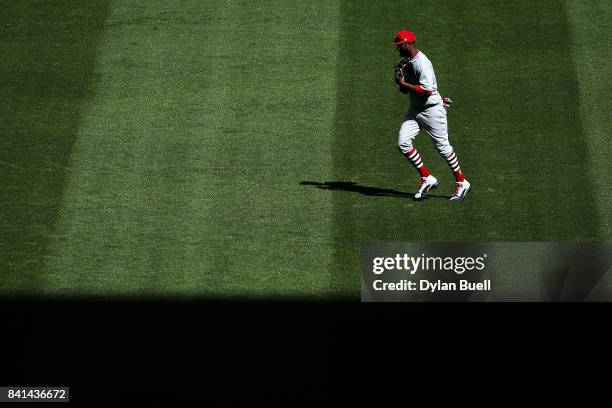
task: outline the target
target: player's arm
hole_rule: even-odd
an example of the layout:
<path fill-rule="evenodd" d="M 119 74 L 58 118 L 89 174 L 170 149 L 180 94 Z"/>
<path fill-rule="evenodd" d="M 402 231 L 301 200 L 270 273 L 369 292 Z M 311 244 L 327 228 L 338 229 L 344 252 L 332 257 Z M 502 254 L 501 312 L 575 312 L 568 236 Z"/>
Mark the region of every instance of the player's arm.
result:
<path fill-rule="evenodd" d="M 403 80 L 401 73 L 397 73 L 394 78 L 397 85 L 398 84 L 399 86 L 399 90 L 404 94 L 406 94 L 411 91 L 407 88 L 401 85 L 400 80 Z"/>
<path fill-rule="evenodd" d="M 427 95 L 431 95 L 433 91 L 423 88 L 420 84 L 414 85 L 407 82 L 405 80 L 401 74 L 396 74 L 396 81 L 399 86 L 400 91 L 405 94 L 409 92 L 413 92 L 418 94 Z"/>
<path fill-rule="evenodd" d="M 418 76 L 418 80 L 419 84 L 415 86 L 416 92 L 425 95 L 431 95 L 434 90 L 434 80 L 435 76 L 432 64 L 428 62 L 423 64 L 419 64 L 414 68 Z"/>

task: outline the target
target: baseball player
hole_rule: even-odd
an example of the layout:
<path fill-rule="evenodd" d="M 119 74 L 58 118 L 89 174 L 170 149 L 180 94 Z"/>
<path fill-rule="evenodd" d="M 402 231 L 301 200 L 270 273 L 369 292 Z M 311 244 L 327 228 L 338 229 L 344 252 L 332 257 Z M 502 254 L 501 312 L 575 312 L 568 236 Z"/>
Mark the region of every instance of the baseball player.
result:
<path fill-rule="evenodd" d="M 471 187 L 460 168 L 457 155 L 450 143 L 448 137 L 447 114 L 446 109 L 453 102 L 448 98 L 442 98 L 438 92 L 436 78 L 431 61 L 415 46 L 416 36 L 411 30 L 400 30 L 395 37 L 395 41 L 391 44 L 396 45 L 401 57 L 400 62 L 396 65 L 395 80 L 401 92 L 410 96 L 411 108 L 406 114 L 399 132 L 398 145 L 401 152 L 420 173 L 419 189 L 415 194 L 414 198 L 418 200 L 423 199 L 429 190 L 438 186 L 438 180 L 430 174 L 413 144 L 414 140 L 422 127 L 426 130 L 438 151 L 446 160 L 454 173 L 456 181 L 455 191 L 450 200 L 455 201 L 462 201 Z"/>

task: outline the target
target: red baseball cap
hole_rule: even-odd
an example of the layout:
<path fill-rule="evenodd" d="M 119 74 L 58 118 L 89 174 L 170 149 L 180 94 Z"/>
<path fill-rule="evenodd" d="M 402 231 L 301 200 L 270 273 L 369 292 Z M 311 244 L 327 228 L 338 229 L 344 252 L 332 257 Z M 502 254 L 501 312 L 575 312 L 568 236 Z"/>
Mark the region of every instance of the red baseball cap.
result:
<path fill-rule="evenodd" d="M 395 38 L 395 42 L 392 43 L 392 45 L 398 45 L 404 43 L 410 42 L 414 42 L 416 39 L 416 35 L 411 31 L 405 29 L 396 33 Z"/>

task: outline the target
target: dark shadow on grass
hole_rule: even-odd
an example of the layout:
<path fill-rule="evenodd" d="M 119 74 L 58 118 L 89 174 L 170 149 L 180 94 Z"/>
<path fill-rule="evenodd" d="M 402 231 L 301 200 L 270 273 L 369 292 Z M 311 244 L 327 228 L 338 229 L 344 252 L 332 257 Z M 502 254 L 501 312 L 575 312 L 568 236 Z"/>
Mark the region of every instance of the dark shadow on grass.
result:
<path fill-rule="evenodd" d="M 450 307 L 438 304 L 381 304 L 375 309 L 351 300 L 309 301 L 303 299 L 247 300 L 152 299 L 148 300 L 89 298 L 0 301 L 0 317 L 12 336 L 1 336 L 10 343 L 5 344 L 0 379 L 3 384 L 47 384 L 70 386 L 71 402 L 77 406 L 98 407 L 137 406 L 150 399 L 153 403 L 144 406 L 193 406 L 188 400 L 220 401 L 212 406 L 244 405 L 260 398 L 264 401 L 292 401 L 299 407 L 305 401 L 317 400 L 321 406 L 343 386 L 336 380 L 349 372 L 359 373 L 363 363 L 356 355 L 377 340 L 409 315 L 411 325 L 420 329 L 419 339 L 429 344 L 446 341 L 446 336 L 440 336 L 441 321 L 446 331 L 472 330 L 482 326 L 482 318 L 472 314 L 475 308 L 455 304 Z M 510 316 L 497 307 L 491 323 L 507 330 Z M 539 308 L 541 318 L 551 319 L 549 308 Z M 171 399 L 169 404 L 160 404 L 160 400 Z M 515 313 L 518 305 L 509 310 Z"/>
<path fill-rule="evenodd" d="M 569 327 L 578 334 L 599 327 L 601 344 L 605 344 L 605 325 L 593 324 L 604 320 L 586 319 L 582 308 L 563 308 L 562 312 L 552 313 L 550 307 L 537 307 L 524 303 L 489 305 L 493 309 L 486 325 L 482 324 L 483 308 L 465 304 L 393 303 L 366 305 L 345 300 L 318 302 L 290 299 L 255 301 L 153 300 L 149 301 L 90 299 L 79 298 L 70 300 L 20 301 L 0 301 L 0 317 L 5 326 L 11 328 L 3 357 L 0 378 L 3 384 L 47 384 L 70 386 L 72 403 L 76 406 L 97 407 L 139 406 L 144 401 L 152 401 L 147 406 L 194 406 L 189 400 L 219 400 L 211 406 L 241 406 L 258 399 L 268 402 L 294 400 L 292 406 L 301 406 L 304 401 L 317 400 L 322 406 L 331 396 L 354 392 L 337 380 L 349 373 L 362 373 L 363 361 L 355 356 L 385 336 L 396 335 L 403 327 L 407 339 L 419 327 L 419 341 L 442 349 L 449 343 L 446 333 L 463 331 L 486 336 L 493 332 L 505 333 L 516 343 L 523 341 L 525 326 L 533 322 L 539 341 L 553 342 L 566 335 Z M 470 347 L 469 340 L 459 336 L 452 344 Z M 425 367 L 431 362 L 429 353 L 416 362 Z M 592 351 L 593 358 L 598 358 L 599 348 Z M 410 324 L 399 325 L 408 315 Z M 168 405 L 159 403 L 169 399 Z M 518 312 L 523 318 L 515 319 Z"/>
<path fill-rule="evenodd" d="M 302 185 L 306 185 L 321 189 L 337 191 L 341 191 L 354 192 L 365 195 L 370 196 L 390 197 L 409 198 L 414 199 L 414 193 L 403 192 L 396 190 L 365 186 L 360 185 L 352 181 L 340 181 L 324 182 L 304 181 L 299 184 Z M 450 199 L 450 196 L 445 196 L 430 194 L 428 194 L 426 198 L 437 198 Z"/>

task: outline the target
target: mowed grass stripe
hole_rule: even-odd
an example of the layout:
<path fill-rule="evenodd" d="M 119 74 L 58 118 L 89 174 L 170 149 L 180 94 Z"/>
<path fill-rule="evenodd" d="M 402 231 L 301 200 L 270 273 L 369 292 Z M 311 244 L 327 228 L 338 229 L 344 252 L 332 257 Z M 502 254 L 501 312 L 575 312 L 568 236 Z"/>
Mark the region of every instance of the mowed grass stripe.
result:
<path fill-rule="evenodd" d="M 162 276 L 173 276 L 175 269 L 166 267 L 163 274 L 158 273 L 166 251 L 171 251 L 174 259 L 184 259 L 178 239 L 188 235 L 188 229 L 179 234 L 180 222 L 178 216 L 185 212 L 188 183 L 178 178 L 177 169 L 187 169 L 190 139 L 184 130 L 177 131 L 177 117 L 189 116 L 190 110 L 177 109 L 184 68 L 175 61 L 188 47 L 178 41 L 182 27 L 190 27 L 188 20 L 178 24 L 178 18 L 168 19 L 170 10 L 161 4 L 152 4 L 151 8 L 141 7 L 134 2 L 114 2 L 100 50 L 96 71 L 99 78 L 96 99 L 91 105 L 81 127 L 80 138 L 73 157 L 75 171 L 69 185 L 56 238 L 52 244 L 46 277 L 41 290 L 62 293 L 131 293 L 152 290 Z M 204 24 L 211 15 L 204 14 L 196 19 L 205 27 L 200 34 L 204 38 L 209 27 Z M 192 78 L 195 82 L 206 83 L 206 76 Z M 200 68 L 203 73 L 211 67 Z"/>
<path fill-rule="evenodd" d="M 578 80 L 571 52 L 565 5 L 563 1 L 551 0 L 535 3 L 524 1 L 492 6 L 473 2 L 468 9 L 453 3 L 455 13 L 467 26 L 456 35 L 460 45 L 452 48 L 452 55 L 461 70 L 454 75 L 467 80 L 452 83 L 461 84 L 464 100 L 472 102 L 455 118 L 461 138 L 472 138 L 470 157 L 478 160 L 474 177 L 484 177 L 482 187 L 494 189 L 486 197 L 494 211 L 486 211 L 493 216 L 474 224 L 473 239 L 484 236 L 489 240 L 538 241 L 583 241 L 596 239 L 598 234 L 596 209 L 592 201 L 593 194 L 589 174 L 584 171 L 586 159 L 586 142 L 578 107 Z M 471 132 L 461 132 L 462 127 Z"/>
<path fill-rule="evenodd" d="M 84 118 L 73 160 L 74 169 L 64 201 L 61 219 L 51 247 L 46 273 L 39 291 L 48 293 L 240 296 L 271 295 L 319 295 L 331 292 L 328 267 L 333 251 L 331 198 L 323 192 L 316 194 L 300 185 L 301 181 L 330 175 L 331 128 L 334 104 L 334 81 L 337 32 L 337 3 L 312 2 L 298 8 L 279 1 L 253 5 L 248 2 L 185 2 L 178 6 L 157 1 L 144 6 L 134 1 L 114 1 L 96 66 L 98 91 Z"/>
<path fill-rule="evenodd" d="M 564 3 L 559 1 L 492 3 L 485 1 L 432 3 L 408 2 L 400 7 L 393 2 L 375 3 L 347 1 L 343 3 L 340 64 L 345 74 L 339 77 L 336 116 L 335 181 L 354 182 L 369 189 L 342 188 L 334 192 L 337 233 L 336 265 L 346 286 L 358 289 L 359 247 L 364 242 L 397 241 L 580 241 L 597 239 L 597 213 L 592 201 L 590 180 L 584 169 L 586 157 L 585 139 L 577 105 L 578 85 L 571 53 Z M 434 149 L 425 132 L 418 136 L 415 143 L 429 168 L 440 180 L 441 186 L 428 201 L 415 203 L 401 193 L 414 192 L 418 177 L 413 168 L 398 154 L 395 146 L 398 130 L 409 101 L 396 90 L 392 78 L 393 65 L 398 59 L 396 50 L 389 45 L 395 31 L 406 26 L 416 31 L 419 46 L 433 62 L 441 93 L 452 97 L 456 103 L 449 113 L 450 139 L 458 154 L 462 167 L 474 185 L 474 192 L 460 205 L 453 205 L 446 199 L 453 191 L 453 178 L 446 164 Z"/>
<path fill-rule="evenodd" d="M 217 206 L 209 224 L 215 247 L 214 252 L 196 254 L 198 265 L 202 265 L 215 295 L 233 294 L 247 296 L 319 296 L 334 293 L 335 288 L 331 287 L 329 267 L 333 251 L 332 223 L 333 218 L 331 197 L 323 193 L 314 194 L 299 183 L 305 180 L 331 175 L 332 120 L 335 103 L 335 76 L 338 24 L 338 6 L 337 2 L 315 1 L 296 6 L 282 1 L 261 3 L 236 2 L 232 31 L 240 40 L 226 42 L 227 61 L 224 69 L 229 96 L 224 103 L 229 104 L 231 116 L 222 124 L 223 137 L 220 141 L 224 154 L 214 156 L 211 165 L 224 176 L 219 180 Z M 210 188 L 208 182 L 203 178 L 202 188 Z"/>
<path fill-rule="evenodd" d="M 37 287 L 37 281 L 45 261 L 46 248 L 53 233 L 63 198 L 64 186 L 70 173 L 69 160 L 77 136 L 84 103 L 91 98 L 93 75 L 97 45 L 103 24 L 109 12 L 109 1 L 98 1 L 86 4 L 75 0 L 53 1 L 55 2 L 35 1 L 3 2 L 0 23 L 0 94 L 2 101 L 0 108 L 0 292 L 4 295 L 26 294 Z"/>
<path fill-rule="evenodd" d="M 605 40 L 609 32 L 609 23 L 612 16 L 612 3 L 605 1 L 592 1 L 586 2 L 567 0 L 566 5 L 571 34 L 572 54 L 578 76 L 580 111 L 588 148 L 588 161 L 594 196 L 598 207 L 599 238 L 603 240 L 612 240 L 612 169 L 610 165 L 612 150 L 609 137 L 612 126 L 612 84 L 609 79 L 612 72 L 612 44 Z"/>

